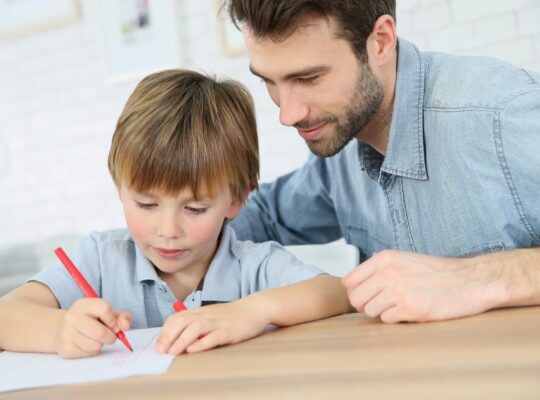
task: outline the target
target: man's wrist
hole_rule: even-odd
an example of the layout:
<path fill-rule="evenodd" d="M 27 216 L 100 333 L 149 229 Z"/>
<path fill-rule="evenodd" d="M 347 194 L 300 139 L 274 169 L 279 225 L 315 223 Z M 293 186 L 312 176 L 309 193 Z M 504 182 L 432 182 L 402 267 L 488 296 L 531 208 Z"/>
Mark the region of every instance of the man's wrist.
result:
<path fill-rule="evenodd" d="M 540 249 L 519 249 L 509 251 L 499 252 L 478 256 L 474 258 L 473 268 L 477 268 L 482 277 L 479 283 L 478 287 L 487 310 L 495 308 L 514 306 L 522 306 L 536 304 L 540 301 Z"/>

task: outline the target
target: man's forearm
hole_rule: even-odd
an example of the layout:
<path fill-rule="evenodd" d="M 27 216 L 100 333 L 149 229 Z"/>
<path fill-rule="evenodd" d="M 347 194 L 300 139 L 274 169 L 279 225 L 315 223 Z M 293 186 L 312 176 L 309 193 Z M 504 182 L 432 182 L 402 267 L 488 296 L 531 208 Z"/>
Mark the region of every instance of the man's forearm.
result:
<path fill-rule="evenodd" d="M 540 248 L 534 248 L 530 249 L 519 249 L 482 255 L 469 259 L 486 277 L 486 283 L 492 289 L 489 291 L 491 294 L 487 309 L 502 307 L 515 306 L 540 305 Z"/>

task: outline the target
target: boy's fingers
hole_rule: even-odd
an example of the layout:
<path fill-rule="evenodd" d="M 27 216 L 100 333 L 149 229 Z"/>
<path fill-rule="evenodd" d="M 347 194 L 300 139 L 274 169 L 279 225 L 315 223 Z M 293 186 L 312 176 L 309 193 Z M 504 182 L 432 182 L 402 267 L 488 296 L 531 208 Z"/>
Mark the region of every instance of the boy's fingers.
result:
<path fill-rule="evenodd" d="M 207 350 L 227 343 L 225 331 L 221 330 L 215 330 L 206 335 L 193 343 L 186 348 L 186 352 L 190 353 L 194 353 Z"/>
<path fill-rule="evenodd" d="M 167 353 L 172 345 L 182 333 L 185 328 L 187 323 L 187 319 L 183 315 L 177 314 L 167 319 L 161 331 L 156 343 L 156 350 L 161 353 Z"/>
<path fill-rule="evenodd" d="M 127 330 L 130 328 L 132 320 L 130 313 L 122 311 L 113 310 L 111 305 L 105 300 L 98 298 L 86 298 L 77 301 L 74 305 L 78 312 L 97 319 L 113 331 L 116 332 L 120 330 Z"/>
<path fill-rule="evenodd" d="M 106 301 L 100 298 L 84 298 L 76 301 L 72 307 L 76 312 L 84 314 L 100 320 L 106 325 L 112 329 L 116 326 L 116 314 L 111 305 Z"/>
<path fill-rule="evenodd" d="M 69 359 L 73 359 L 86 357 L 90 356 L 97 355 L 101 349 L 103 345 L 95 340 L 89 338 L 83 334 L 79 332 L 75 332 L 69 341 L 64 342 L 63 346 L 58 350 L 58 354 L 64 358 Z"/>
<path fill-rule="evenodd" d="M 91 340 L 96 341 L 100 343 L 107 344 L 111 344 L 115 342 L 116 336 L 114 331 L 97 320 L 93 318 L 86 317 L 81 319 L 80 323 L 77 329 L 80 334 L 85 336 Z"/>
<path fill-rule="evenodd" d="M 193 343 L 202 336 L 206 335 L 214 329 L 211 324 L 209 324 L 207 320 L 197 320 L 187 326 L 170 348 L 168 352 L 170 354 L 176 355 L 180 354 L 185 351 L 186 348 Z"/>
<path fill-rule="evenodd" d="M 96 310 L 96 314 L 95 316 L 99 318 L 100 322 L 101 321 L 110 328 L 114 330 L 117 326 L 117 314 L 108 303 L 106 305 L 100 306 L 100 310 Z"/>
<path fill-rule="evenodd" d="M 98 354 L 102 347 L 103 347 L 103 343 L 96 340 L 92 339 L 85 335 L 81 333 L 77 333 L 74 339 L 74 346 L 80 350 L 80 351 L 86 355 L 93 355 Z"/>
<path fill-rule="evenodd" d="M 131 326 L 132 318 L 130 314 L 126 312 L 117 312 L 117 316 L 116 323 L 119 330 L 129 330 L 130 326 Z"/>

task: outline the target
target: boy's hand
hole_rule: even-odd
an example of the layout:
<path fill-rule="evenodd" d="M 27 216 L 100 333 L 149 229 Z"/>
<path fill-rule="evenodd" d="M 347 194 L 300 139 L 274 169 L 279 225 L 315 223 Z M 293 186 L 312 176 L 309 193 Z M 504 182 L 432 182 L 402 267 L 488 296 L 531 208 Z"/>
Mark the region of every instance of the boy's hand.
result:
<path fill-rule="evenodd" d="M 254 337 L 263 332 L 268 324 L 263 312 L 250 302 L 248 298 L 230 303 L 207 306 L 198 309 L 185 311 L 170 316 L 165 323 L 157 342 L 156 348 L 158 352 L 176 355 L 186 352 L 191 353 L 203 351 L 221 345 L 236 343 Z"/>
<path fill-rule="evenodd" d="M 79 358 L 97 355 L 100 351 L 104 344 L 111 344 L 115 342 L 116 338 L 116 331 L 129 329 L 131 322 L 131 317 L 129 313 L 115 311 L 108 302 L 99 298 L 84 298 L 75 302 L 66 313 L 61 327 L 57 335 L 57 353 L 64 358 Z"/>

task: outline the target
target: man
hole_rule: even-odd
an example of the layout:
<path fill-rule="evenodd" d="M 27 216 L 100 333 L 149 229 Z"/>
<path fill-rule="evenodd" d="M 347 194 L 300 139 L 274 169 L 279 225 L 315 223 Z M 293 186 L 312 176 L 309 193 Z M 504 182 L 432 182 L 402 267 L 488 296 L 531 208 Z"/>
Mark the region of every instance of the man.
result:
<path fill-rule="evenodd" d="M 285 244 L 322 243 L 342 237 L 359 248 L 365 261 L 343 279 L 353 307 L 385 322 L 441 320 L 476 314 L 498 307 L 540 304 L 540 75 L 490 58 L 461 57 L 421 52 L 413 45 L 396 37 L 394 0 L 230 0 L 227 8 L 234 22 L 243 29 L 252 72 L 263 80 L 273 101 L 279 106 L 281 123 L 296 128 L 314 154 L 303 167 L 262 187 L 260 192 L 251 196 L 244 210 L 232 223 L 240 239 L 275 240 Z"/>

